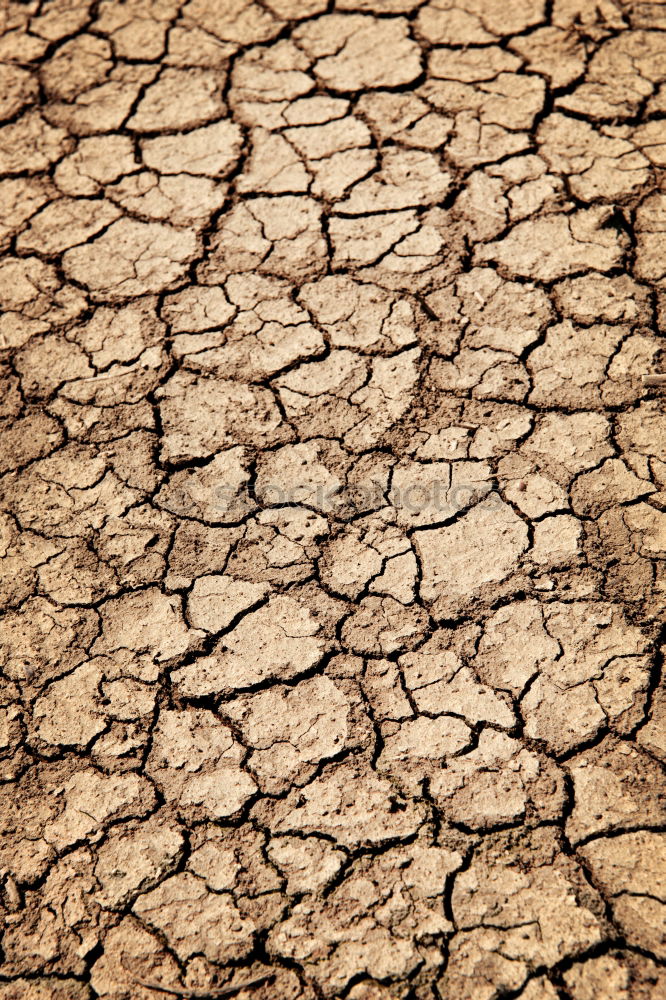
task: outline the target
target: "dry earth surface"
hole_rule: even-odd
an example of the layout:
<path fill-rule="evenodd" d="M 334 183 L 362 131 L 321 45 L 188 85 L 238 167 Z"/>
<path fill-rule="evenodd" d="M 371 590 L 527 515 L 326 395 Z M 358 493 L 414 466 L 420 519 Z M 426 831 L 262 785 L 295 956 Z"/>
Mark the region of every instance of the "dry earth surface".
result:
<path fill-rule="evenodd" d="M 234 994 L 247 1000 L 655 1000 L 666 997 L 666 696 L 660 684 L 660 623 L 666 602 L 666 416 L 663 397 L 639 378 L 660 369 L 666 313 L 666 5 L 615 0 L 32 0 L 5 4 L 0 50 L 1 539 L 0 882 L 5 919 L 0 968 L 0 1000 L 149 1000 Z"/>

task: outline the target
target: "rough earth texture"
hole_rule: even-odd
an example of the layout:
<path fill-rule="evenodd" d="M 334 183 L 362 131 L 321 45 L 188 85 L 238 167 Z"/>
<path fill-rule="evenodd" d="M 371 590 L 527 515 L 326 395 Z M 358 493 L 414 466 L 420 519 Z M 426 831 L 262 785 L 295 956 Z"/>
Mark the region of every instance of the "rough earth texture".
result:
<path fill-rule="evenodd" d="M 640 375 L 661 370 L 666 312 L 666 6 L 614 0 L 9 0 L 0 39 L 0 348 L 1 354 L 0 561 L 0 897 L 5 916 L 0 968 L 0 1000 L 153 1000 L 160 996 L 213 996 L 226 987 L 246 1000 L 655 1000 L 666 997 L 666 697 L 660 683 L 661 622 L 666 604 L 666 415 L 660 390 L 643 388 Z"/>

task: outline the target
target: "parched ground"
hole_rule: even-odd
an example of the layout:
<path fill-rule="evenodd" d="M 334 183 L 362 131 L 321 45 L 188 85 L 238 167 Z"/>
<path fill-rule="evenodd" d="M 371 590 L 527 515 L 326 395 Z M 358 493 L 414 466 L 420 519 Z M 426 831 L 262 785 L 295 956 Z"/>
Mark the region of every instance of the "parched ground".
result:
<path fill-rule="evenodd" d="M 615 0 L 196 0 L 11 0 L 0 42 L 1 417 L 0 897 L 6 916 L 0 956 L 0 1000 L 150 1000 L 237 995 L 243 1000 L 662 1000 L 666 995 L 666 693 L 660 685 L 660 625 L 666 603 L 666 414 L 663 395 L 640 380 L 661 370 L 666 311 L 666 5 Z"/>

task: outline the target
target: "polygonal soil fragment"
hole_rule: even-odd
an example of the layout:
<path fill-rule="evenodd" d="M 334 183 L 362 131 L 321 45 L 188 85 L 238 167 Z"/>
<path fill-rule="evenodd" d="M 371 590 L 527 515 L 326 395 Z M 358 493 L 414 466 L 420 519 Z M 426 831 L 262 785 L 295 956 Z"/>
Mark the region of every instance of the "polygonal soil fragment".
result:
<path fill-rule="evenodd" d="M 160 714 L 147 767 L 147 771 L 173 803 L 179 815 L 201 815 L 219 818 L 235 814 L 254 793 L 256 784 L 241 766 L 244 753 L 231 734 L 210 712 L 164 710 Z"/>

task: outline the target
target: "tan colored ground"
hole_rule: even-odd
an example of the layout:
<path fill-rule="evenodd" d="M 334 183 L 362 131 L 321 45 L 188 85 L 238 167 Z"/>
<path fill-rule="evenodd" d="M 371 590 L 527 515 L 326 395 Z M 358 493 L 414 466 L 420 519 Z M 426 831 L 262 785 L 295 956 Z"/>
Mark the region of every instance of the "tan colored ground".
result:
<path fill-rule="evenodd" d="M 663 392 L 643 387 L 640 375 L 666 369 L 666 5 L 626 0 L 243 0 L 32 0 L 8 3 L 0 46 L 1 419 L 0 886 L 6 921 L 0 958 L 0 1000 L 156 1000 L 161 996 L 208 997 L 224 986 L 243 1000 L 663 1000 L 666 996 L 666 695 L 660 683 L 660 627 L 666 602 L 666 415 Z"/>

